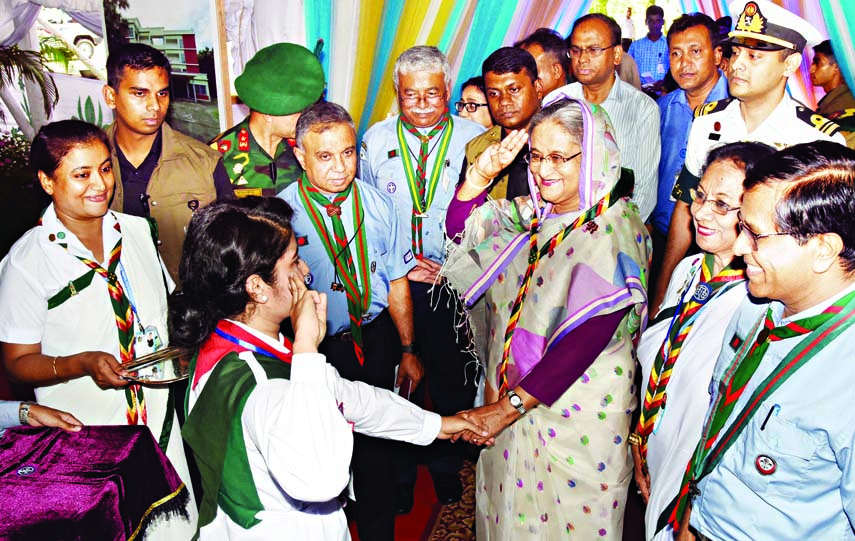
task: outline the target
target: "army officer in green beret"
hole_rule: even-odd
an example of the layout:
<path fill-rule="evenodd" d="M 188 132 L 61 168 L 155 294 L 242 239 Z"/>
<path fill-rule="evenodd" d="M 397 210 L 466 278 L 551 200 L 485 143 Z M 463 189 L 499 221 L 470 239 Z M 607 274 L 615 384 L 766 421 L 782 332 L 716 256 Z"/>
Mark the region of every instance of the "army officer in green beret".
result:
<path fill-rule="evenodd" d="M 300 178 L 302 170 L 293 153 L 291 142 L 295 136 L 296 124 L 303 110 L 320 99 L 324 93 L 325 81 L 322 66 L 314 54 L 304 47 L 290 43 L 277 43 L 259 50 L 246 65 L 244 71 L 235 81 L 235 88 L 239 97 L 250 109 L 250 115 L 233 127 L 215 138 L 209 145 L 222 154 L 224 164 L 238 197 L 250 195 L 275 195 Z"/>

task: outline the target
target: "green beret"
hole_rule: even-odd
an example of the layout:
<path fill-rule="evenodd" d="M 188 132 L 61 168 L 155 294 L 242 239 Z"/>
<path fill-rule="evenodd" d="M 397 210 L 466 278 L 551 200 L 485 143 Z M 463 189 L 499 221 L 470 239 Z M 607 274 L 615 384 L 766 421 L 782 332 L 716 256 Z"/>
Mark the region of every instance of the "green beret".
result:
<path fill-rule="evenodd" d="M 324 73 L 321 64 L 312 52 L 302 46 L 290 43 L 277 43 L 259 50 L 247 63 L 242 74 L 235 79 L 235 88 L 240 99 L 251 109 L 258 112 L 275 116 L 284 116 L 301 112 L 320 98 L 325 87 Z"/>

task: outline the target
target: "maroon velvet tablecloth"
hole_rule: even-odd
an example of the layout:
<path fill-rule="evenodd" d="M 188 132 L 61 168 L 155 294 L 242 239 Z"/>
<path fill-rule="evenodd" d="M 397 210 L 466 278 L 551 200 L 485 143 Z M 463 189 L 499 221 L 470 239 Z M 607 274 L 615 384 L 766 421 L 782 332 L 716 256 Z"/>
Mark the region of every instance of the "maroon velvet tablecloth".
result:
<path fill-rule="evenodd" d="M 166 519 L 173 514 L 186 515 L 188 492 L 174 469 L 158 446 L 149 429 L 143 426 L 88 426 L 76 434 L 57 429 L 19 427 L 8 430 L 0 440 L 0 540 L 115 540 L 142 539 L 146 527 L 154 521 Z"/>

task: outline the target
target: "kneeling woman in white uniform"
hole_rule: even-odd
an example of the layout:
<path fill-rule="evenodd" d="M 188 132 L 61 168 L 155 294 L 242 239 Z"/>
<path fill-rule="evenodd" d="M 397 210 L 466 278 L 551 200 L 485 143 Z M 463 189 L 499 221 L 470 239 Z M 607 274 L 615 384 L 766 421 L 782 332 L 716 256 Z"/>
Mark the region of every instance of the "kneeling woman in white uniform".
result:
<path fill-rule="evenodd" d="M 200 538 L 205 539 L 289 539 L 346 540 L 350 538 L 339 497 L 348 483 L 354 430 L 373 436 L 402 440 L 423 445 L 475 427 L 459 416 L 443 418 L 423 410 L 388 391 L 343 379 L 316 349 L 325 334 L 326 297 L 305 287 L 306 265 L 300 261 L 290 222 L 292 210 L 282 199 L 249 197 L 238 200 L 219 201 L 197 212 L 189 224 L 179 271 L 184 290 L 170 299 L 170 335 L 175 345 L 198 349 L 191 366 L 191 378 L 186 404 L 188 415 L 182 435 L 193 450 L 202 475 L 203 495 L 200 510 Z M 295 334 L 293 342 L 279 333 L 280 323 L 290 317 Z"/>

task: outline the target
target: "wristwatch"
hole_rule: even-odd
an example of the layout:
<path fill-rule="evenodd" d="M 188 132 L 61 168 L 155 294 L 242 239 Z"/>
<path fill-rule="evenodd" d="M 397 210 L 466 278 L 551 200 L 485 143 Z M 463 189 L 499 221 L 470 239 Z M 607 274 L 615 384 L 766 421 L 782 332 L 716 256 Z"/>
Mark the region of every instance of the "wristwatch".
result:
<path fill-rule="evenodd" d="M 29 425 L 28 421 L 30 408 L 34 403 L 34 402 L 25 401 L 20 403 L 19 410 L 19 423 L 22 425 Z"/>
<path fill-rule="evenodd" d="M 414 343 L 408 343 L 410 344 L 405 344 L 401 345 L 401 352 L 403 353 L 416 354 L 417 352 L 416 344 Z"/>
<path fill-rule="evenodd" d="M 515 408 L 521 415 L 525 415 L 527 413 L 527 409 L 523 406 L 523 401 L 519 395 L 512 390 L 509 390 L 507 394 L 511 406 Z"/>

